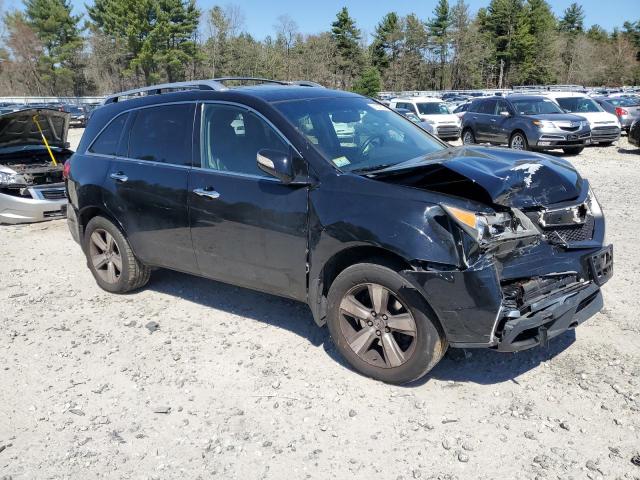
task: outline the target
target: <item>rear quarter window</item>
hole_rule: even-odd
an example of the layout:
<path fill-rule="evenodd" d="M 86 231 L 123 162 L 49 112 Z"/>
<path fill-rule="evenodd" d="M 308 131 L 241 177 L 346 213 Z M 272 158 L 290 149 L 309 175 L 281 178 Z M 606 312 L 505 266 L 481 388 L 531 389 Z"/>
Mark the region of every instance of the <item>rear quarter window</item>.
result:
<path fill-rule="evenodd" d="M 97 154 L 112 156 L 116 155 L 122 133 L 128 114 L 121 114 L 112 121 L 98 136 L 89 149 L 89 152 Z"/>

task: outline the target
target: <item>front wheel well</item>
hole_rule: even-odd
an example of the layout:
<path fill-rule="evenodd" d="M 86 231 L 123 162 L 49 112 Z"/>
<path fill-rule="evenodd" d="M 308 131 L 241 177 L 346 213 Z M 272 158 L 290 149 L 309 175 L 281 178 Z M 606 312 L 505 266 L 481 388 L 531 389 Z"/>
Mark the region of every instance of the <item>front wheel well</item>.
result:
<path fill-rule="evenodd" d="M 310 281 L 309 290 L 309 304 L 316 322 L 320 326 L 325 325 L 326 311 L 326 302 L 329 289 L 337 276 L 347 268 L 353 265 L 367 261 L 389 267 L 396 271 L 412 268 L 409 262 L 399 255 L 380 247 L 368 246 L 359 246 L 345 249 L 333 255 L 324 265 L 318 277 Z"/>

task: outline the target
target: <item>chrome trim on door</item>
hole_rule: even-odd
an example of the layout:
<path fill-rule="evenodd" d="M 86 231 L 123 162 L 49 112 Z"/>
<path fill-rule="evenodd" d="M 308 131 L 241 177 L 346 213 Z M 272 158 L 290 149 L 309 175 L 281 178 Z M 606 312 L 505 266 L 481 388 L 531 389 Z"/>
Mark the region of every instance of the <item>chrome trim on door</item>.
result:
<path fill-rule="evenodd" d="M 111 173 L 109 177 L 121 183 L 128 181 L 128 177 L 122 173 L 120 172 L 116 172 L 118 173 Z"/>
<path fill-rule="evenodd" d="M 208 198 L 212 199 L 216 199 L 220 197 L 220 193 L 216 191 L 211 189 L 198 188 L 193 190 L 193 193 L 199 196 Z"/>

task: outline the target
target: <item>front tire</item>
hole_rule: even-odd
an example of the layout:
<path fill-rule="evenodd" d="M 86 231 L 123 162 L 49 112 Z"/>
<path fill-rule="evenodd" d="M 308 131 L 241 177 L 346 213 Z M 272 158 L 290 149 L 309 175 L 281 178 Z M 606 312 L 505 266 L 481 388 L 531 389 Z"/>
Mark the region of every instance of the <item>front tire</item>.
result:
<path fill-rule="evenodd" d="M 373 263 L 360 263 L 347 268 L 332 283 L 328 297 L 328 327 L 332 338 L 338 350 L 353 368 L 364 375 L 392 384 L 403 384 L 420 378 L 433 368 L 443 356 L 447 348 L 447 343 L 430 309 L 422 297 L 404 278 L 391 268 Z"/>
<path fill-rule="evenodd" d="M 570 155 L 577 155 L 581 153 L 584 149 L 584 147 L 567 147 L 562 149 L 565 154 Z"/>
<path fill-rule="evenodd" d="M 150 275 L 150 269 L 136 258 L 127 240 L 119 228 L 106 218 L 101 216 L 96 216 L 90 220 L 86 227 L 83 242 L 83 249 L 87 258 L 87 264 L 100 288 L 112 293 L 125 293 L 142 287 L 148 282 Z"/>
<path fill-rule="evenodd" d="M 471 129 L 465 129 L 462 134 L 462 141 L 464 145 L 472 145 L 476 143 L 475 135 Z"/>
<path fill-rule="evenodd" d="M 511 137 L 509 141 L 509 148 L 516 150 L 524 151 L 529 150 L 528 142 L 524 133 L 520 132 L 515 132 Z"/>

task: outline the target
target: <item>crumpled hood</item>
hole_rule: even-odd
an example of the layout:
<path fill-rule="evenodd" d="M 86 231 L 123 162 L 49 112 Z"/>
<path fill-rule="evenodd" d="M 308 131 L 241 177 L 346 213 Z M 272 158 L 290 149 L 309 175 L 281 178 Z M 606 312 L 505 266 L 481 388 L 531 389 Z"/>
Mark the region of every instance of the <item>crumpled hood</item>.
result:
<path fill-rule="evenodd" d="M 509 207 L 522 208 L 538 206 L 547 206 L 577 198 L 581 192 L 583 180 L 571 164 L 563 159 L 532 152 L 525 152 L 502 148 L 471 146 L 464 146 L 446 149 L 416 161 L 408 162 L 374 173 L 371 177 L 382 180 L 387 177 L 391 182 L 450 194 L 467 198 L 479 187 L 484 191 L 494 204 Z"/>
<path fill-rule="evenodd" d="M 34 145 L 43 146 L 41 135 L 33 119 L 36 114 L 40 125 L 50 147 L 66 148 L 69 123 L 69 113 L 48 109 L 25 109 L 0 115 L 0 154 L 4 149 Z"/>

